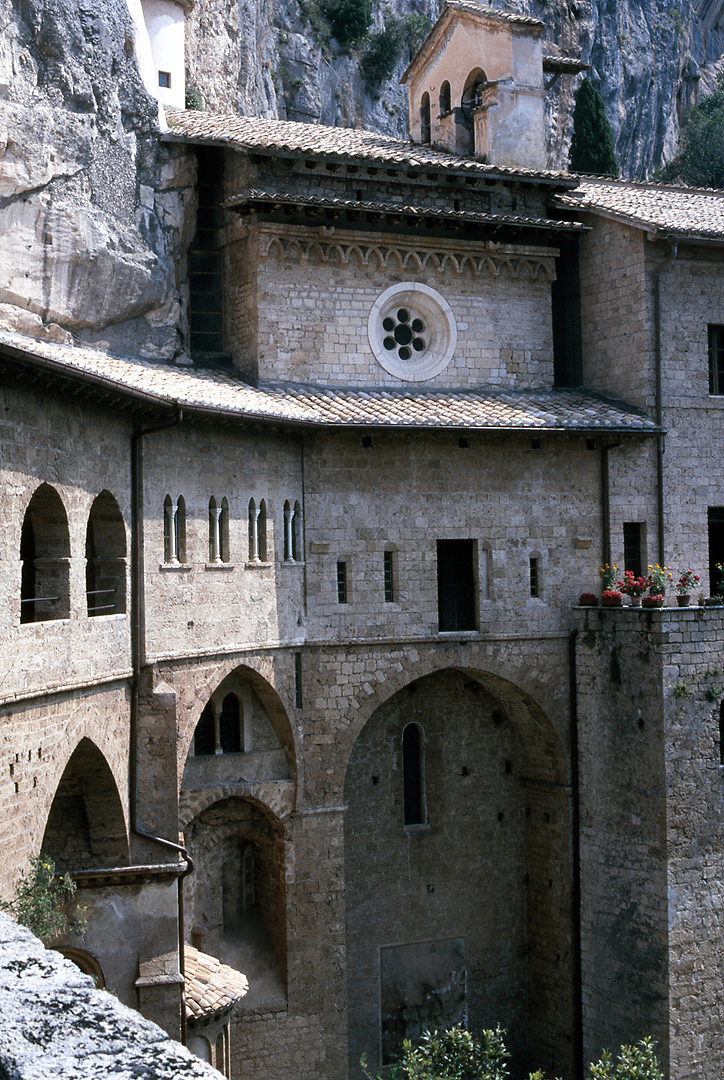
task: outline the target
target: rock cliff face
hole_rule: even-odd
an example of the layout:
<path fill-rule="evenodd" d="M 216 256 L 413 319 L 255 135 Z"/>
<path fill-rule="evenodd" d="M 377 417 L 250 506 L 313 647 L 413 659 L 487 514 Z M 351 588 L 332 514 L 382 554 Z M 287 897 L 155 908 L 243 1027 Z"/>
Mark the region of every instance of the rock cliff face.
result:
<path fill-rule="evenodd" d="M 69 337 L 154 359 L 183 358 L 185 350 L 179 323 L 193 183 L 184 155 L 157 142 L 157 107 L 140 80 L 128 0 L 0 0 L 0 322 L 22 331 L 62 339 Z M 403 34 L 392 78 L 367 86 L 360 67 L 367 45 L 345 52 L 332 37 L 319 0 L 197 0 L 187 23 L 187 76 L 208 109 L 374 129 L 404 137 L 407 133 L 407 100 L 398 79 L 410 58 L 411 42 Z M 689 0 L 508 0 L 508 6 L 540 17 L 548 26 L 546 51 L 583 57 L 604 97 L 623 176 L 644 176 L 675 152 L 681 112 L 707 87 L 711 88 L 724 43 L 717 21 L 724 0 L 705 0 L 697 16 Z M 548 93 L 549 165 L 566 166 L 573 102 L 577 80 L 562 77 Z M 396 19 L 434 20 L 439 0 L 374 0 L 373 37 Z"/>

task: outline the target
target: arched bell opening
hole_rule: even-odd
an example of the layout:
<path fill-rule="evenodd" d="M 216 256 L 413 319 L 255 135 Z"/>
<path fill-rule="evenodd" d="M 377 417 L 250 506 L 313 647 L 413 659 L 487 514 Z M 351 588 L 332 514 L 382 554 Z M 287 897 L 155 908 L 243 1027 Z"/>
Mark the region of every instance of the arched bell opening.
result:
<path fill-rule="evenodd" d="M 482 673 L 447 669 L 412 682 L 380 706 L 363 727 L 350 757 L 345 784 L 345 882 L 351 1077 L 358 1078 L 360 1055 L 366 1054 L 372 1069 L 395 1062 L 404 1038 L 418 1039 L 423 1030 L 461 1022 L 473 1030 L 504 1025 L 515 1073 L 541 1066 L 557 1075 L 568 1071 L 573 1017 L 571 926 L 570 799 L 564 755 L 556 733 L 541 709 L 514 685 Z"/>

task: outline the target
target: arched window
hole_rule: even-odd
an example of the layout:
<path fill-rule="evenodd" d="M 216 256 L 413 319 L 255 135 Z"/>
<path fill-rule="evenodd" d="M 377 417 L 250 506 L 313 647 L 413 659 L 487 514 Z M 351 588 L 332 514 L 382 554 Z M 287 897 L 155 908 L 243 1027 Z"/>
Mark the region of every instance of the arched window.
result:
<path fill-rule="evenodd" d="M 293 559 L 292 549 L 293 513 L 292 507 L 288 499 L 284 504 L 283 512 L 284 522 L 284 560 L 289 561 Z"/>
<path fill-rule="evenodd" d="M 449 81 L 445 80 L 441 86 L 439 96 L 439 112 L 441 116 L 445 115 L 451 111 L 451 91 Z"/>
<path fill-rule="evenodd" d="M 220 557 L 222 562 L 229 562 L 230 558 L 229 529 L 229 505 L 228 500 L 224 497 L 221 502 L 221 508 L 219 522 L 219 529 Z"/>
<path fill-rule="evenodd" d="M 20 546 L 21 572 L 20 622 L 28 623 L 69 617 L 69 568 L 70 546 L 67 516 L 62 502 L 56 490 L 47 484 L 42 484 L 32 496 L 23 521 Z"/>
<path fill-rule="evenodd" d="M 116 500 L 110 492 L 104 491 L 97 496 L 92 505 L 87 526 L 85 547 L 87 612 L 90 617 L 126 612 L 126 535 L 122 516 Z"/>
<path fill-rule="evenodd" d="M 216 741 L 215 734 L 215 722 L 213 705 L 210 701 L 202 712 L 196 727 L 194 737 L 194 756 L 209 756 L 214 754 Z"/>
<path fill-rule="evenodd" d="M 186 510 L 184 496 L 179 496 L 175 506 L 169 494 L 164 501 L 164 561 L 168 563 L 184 563 L 186 556 Z"/>
<path fill-rule="evenodd" d="M 403 824 L 407 826 L 425 823 L 425 815 L 422 749 L 422 730 L 416 722 L 405 725 L 402 735 L 403 816 Z"/>
<path fill-rule="evenodd" d="M 254 562 L 258 561 L 257 516 L 257 513 L 255 501 L 252 497 L 249 502 L 248 511 L 248 562 Z"/>
<path fill-rule="evenodd" d="M 261 500 L 257 520 L 257 531 L 258 557 L 261 562 L 268 562 L 267 524 L 267 506 L 265 500 Z"/>
<path fill-rule="evenodd" d="M 212 496 L 209 501 L 209 563 L 219 563 L 221 556 L 221 535 L 220 525 L 221 509 L 217 504 L 215 497 Z"/>
<path fill-rule="evenodd" d="M 428 145 L 431 141 L 431 124 L 430 101 L 429 93 L 425 92 L 422 96 L 420 108 L 421 142 Z"/>
<path fill-rule="evenodd" d="M 223 753 L 238 753 L 242 751 L 243 745 L 241 726 L 241 713 L 239 700 L 235 693 L 229 693 L 224 697 L 221 708 L 219 730 L 220 742 Z"/>
<path fill-rule="evenodd" d="M 292 559 L 295 561 L 300 561 L 302 557 L 302 526 L 301 507 L 299 502 L 295 501 L 293 509 L 292 530 Z"/>

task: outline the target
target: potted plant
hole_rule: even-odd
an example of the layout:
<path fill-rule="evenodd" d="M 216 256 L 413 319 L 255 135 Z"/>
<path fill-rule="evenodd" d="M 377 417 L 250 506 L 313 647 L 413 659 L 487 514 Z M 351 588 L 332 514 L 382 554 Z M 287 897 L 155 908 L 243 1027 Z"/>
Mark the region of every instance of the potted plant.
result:
<path fill-rule="evenodd" d="M 579 599 L 579 606 L 598 607 L 598 597 L 594 593 L 585 592 L 580 594 Z"/>
<path fill-rule="evenodd" d="M 612 590 L 616 583 L 618 571 L 618 566 L 616 563 L 612 564 L 606 563 L 598 568 L 601 579 L 602 587 L 603 591 Z"/>
<path fill-rule="evenodd" d="M 640 576 L 636 577 L 633 572 L 629 570 L 624 572 L 624 577 L 617 582 L 617 588 L 625 595 L 629 596 L 630 600 L 632 606 L 641 606 L 641 597 L 646 592 L 647 586 L 647 580 Z"/>
<path fill-rule="evenodd" d="M 676 583 L 677 597 L 677 603 L 681 608 L 689 605 L 692 590 L 697 586 L 700 580 L 699 576 L 694 574 L 690 569 L 681 573 Z"/>
<path fill-rule="evenodd" d="M 673 577 L 669 569 L 658 564 L 649 565 L 649 574 L 646 580 L 647 589 L 649 597 L 654 597 L 661 602 L 654 604 L 644 604 L 644 606 L 650 607 L 654 606 L 658 607 L 663 606 L 663 602 L 667 583 L 673 583 Z"/>
<path fill-rule="evenodd" d="M 621 592 L 613 589 L 604 589 L 601 599 L 602 606 L 607 607 L 618 607 L 622 606 L 622 601 L 623 597 Z"/>
<path fill-rule="evenodd" d="M 664 602 L 664 598 L 663 594 L 648 594 L 642 597 L 642 606 L 645 608 L 658 608 L 663 607 Z"/>

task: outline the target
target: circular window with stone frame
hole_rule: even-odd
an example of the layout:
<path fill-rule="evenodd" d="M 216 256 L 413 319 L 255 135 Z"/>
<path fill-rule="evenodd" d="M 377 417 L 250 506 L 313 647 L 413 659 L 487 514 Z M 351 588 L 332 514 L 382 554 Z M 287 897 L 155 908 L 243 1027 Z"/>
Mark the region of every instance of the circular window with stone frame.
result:
<path fill-rule="evenodd" d="M 372 306 L 368 321 L 368 335 L 371 348 L 376 359 L 387 372 L 405 381 L 424 381 L 433 378 L 445 369 L 452 359 L 457 341 L 455 318 L 450 307 L 443 297 L 429 286 L 414 282 L 403 282 L 386 289 Z"/>

